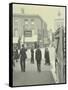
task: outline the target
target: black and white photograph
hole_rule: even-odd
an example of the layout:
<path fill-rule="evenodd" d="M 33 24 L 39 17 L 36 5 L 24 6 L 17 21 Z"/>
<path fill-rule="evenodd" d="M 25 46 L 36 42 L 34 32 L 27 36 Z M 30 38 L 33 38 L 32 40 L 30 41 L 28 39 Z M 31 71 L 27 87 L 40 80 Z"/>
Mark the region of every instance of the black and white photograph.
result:
<path fill-rule="evenodd" d="M 10 45 L 11 49 L 10 54 L 10 58 L 11 58 L 9 62 L 10 68 L 9 74 L 11 79 L 10 78 L 10 82 L 12 82 L 12 85 L 10 84 L 12 86 L 20 86 L 43 85 L 60 84 L 65 84 L 66 82 L 66 42 L 66 6 L 55 5 L 33 4 L 14 3 L 10 3 L 10 31 L 9 29 L 10 37 Z"/>

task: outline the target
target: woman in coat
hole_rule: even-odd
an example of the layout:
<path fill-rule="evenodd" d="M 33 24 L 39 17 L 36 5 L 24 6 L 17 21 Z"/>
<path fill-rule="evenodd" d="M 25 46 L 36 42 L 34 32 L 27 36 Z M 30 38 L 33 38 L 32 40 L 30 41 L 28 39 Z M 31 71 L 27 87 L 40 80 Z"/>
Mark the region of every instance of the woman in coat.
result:
<path fill-rule="evenodd" d="M 34 51 L 32 47 L 31 50 L 31 63 L 34 64 Z"/>
<path fill-rule="evenodd" d="M 48 48 L 45 48 L 45 56 L 44 54 L 45 58 L 44 56 L 45 60 L 45 64 L 51 65 L 50 64 L 50 59 L 49 52 Z"/>

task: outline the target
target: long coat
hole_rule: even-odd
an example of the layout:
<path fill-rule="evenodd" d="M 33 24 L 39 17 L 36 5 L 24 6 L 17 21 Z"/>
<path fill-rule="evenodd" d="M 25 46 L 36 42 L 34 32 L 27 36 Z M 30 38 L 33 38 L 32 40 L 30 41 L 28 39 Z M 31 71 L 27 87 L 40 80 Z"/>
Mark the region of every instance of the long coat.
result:
<path fill-rule="evenodd" d="M 31 62 L 34 63 L 34 51 L 35 50 L 31 49 Z"/>
<path fill-rule="evenodd" d="M 23 48 L 20 50 L 21 60 L 25 60 L 27 57 L 26 53 L 26 49 L 24 48 Z"/>
<path fill-rule="evenodd" d="M 40 49 L 37 49 L 35 54 L 36 60 L 39 64 L 41 61 L 42 56 L 41 51 Z"/>
<path fill-rule="evenodd" d="M 45 56 L 44 54 L 46 61 L 46 63 L 50 63 L 49 51 L 45 49 Z"/>
<path fill-rule="evenodd" d="M 13 52 L 13 59 L 15 60 L 19 58 L 18 51 L 16 48 Z"/>

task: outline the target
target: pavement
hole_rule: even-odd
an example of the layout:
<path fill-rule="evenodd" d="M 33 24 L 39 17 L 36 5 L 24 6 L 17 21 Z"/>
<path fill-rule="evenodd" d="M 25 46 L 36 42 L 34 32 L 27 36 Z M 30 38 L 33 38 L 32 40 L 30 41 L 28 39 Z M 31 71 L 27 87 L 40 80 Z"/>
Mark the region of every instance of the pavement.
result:
<path fill-rule="evenodd" d="M 18 86 L 29 85 L 33 85 L 46 84 L 54 84 L 55 82 L 52 74 L 51 71 L 47 71 L 37 72 L 22 72 L 18 71 L 20 72 L 14 72 L 13 75 L 13 86 Z"/>
<path fill-rule="evenodd" d="M 41 72 L 37 72 L 37 67 L 35 58 L 34 60 L 34 64 L 31 64 L 30 57 L 30 56 L 29 52 L 27 52 L 28 56 L 28 59 L 26 59 L 26 72 L 21 72 L 20 64 L 20 60 L 17 60 L 19 61 L 15 63 L 15 66 L 13 70 L 13 86 L 29 85 L 33 85 L 44 84 L 54 84 L 55 82 L 54 77 L 53 79 L 52 71 L 51 71 L 54 67 L 53 68 L 54 62 L 54 56 L 52 59 L 52 57 L 54 54 L 53 50 L 49 49 L 50 54 L 52 51 L 52 54 L 50 56 L 51 65 L 45 65 L 45 60 L 43 57 L 41 61 Z M 43 54 L 42 58 L 44 55 L 44 52 L 42 49 Z"/>

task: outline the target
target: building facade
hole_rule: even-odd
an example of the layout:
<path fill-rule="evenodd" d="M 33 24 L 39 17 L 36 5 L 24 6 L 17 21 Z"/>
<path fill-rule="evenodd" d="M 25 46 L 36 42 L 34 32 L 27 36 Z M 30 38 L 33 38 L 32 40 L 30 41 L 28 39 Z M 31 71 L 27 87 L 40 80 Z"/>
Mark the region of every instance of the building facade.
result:
<path fill-rule="evenodd" d="M 20 39 L 20 44 L 25 44 L 27 48 L 32 48 L 30 47 L 36 48 L 38 44 L 40 47 L 44 47 L 47 43 L 46 40 L 48 40 L 48 39 L 47 24 L 43 21 L 41 17 L 37 15 L 18 15 L 14 14 L 13 17 L 13 41 L 14 45 L 16 42 L 17 44 Z"/>

